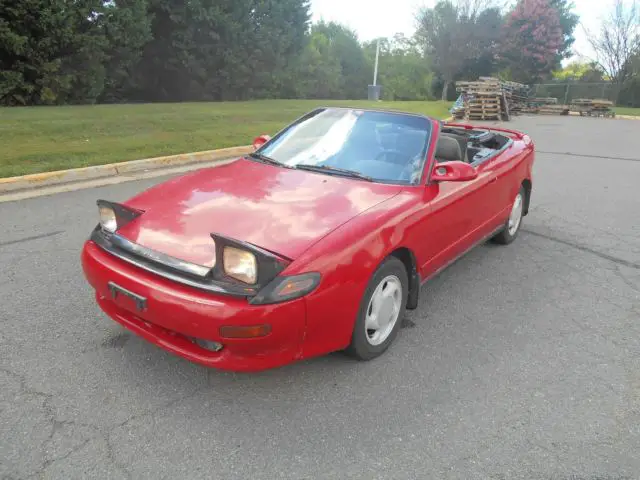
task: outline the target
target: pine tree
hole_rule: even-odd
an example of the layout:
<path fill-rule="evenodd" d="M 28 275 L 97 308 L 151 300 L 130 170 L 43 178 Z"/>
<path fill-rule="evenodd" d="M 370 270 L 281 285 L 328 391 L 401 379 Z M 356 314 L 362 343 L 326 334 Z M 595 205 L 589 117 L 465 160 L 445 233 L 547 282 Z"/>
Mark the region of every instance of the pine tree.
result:
<path fill-rule="evenodd" d="M 104 4 L 99 0 L 81 0 L 70 2 L 63 0 L 0 0 L 0 104 L 19 105 L 66 103 L 92 103 L 103 90 L 105 73 L 103 64 L 106 42 L 103 34 L 101 12 Z"/>

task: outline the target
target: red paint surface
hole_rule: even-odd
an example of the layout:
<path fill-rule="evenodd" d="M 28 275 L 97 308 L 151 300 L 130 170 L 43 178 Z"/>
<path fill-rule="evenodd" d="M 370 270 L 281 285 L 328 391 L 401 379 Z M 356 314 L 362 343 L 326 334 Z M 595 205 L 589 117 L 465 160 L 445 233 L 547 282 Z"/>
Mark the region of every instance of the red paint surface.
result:
<path fill-rule="evenodd" d="M 232 163 L 183 176 L 153 188 L 129 200 L 127 205 L 146 211 L 139 219 L 123 227 L 119 233 L 130 240 L 144 246 L 193 263 L 209 266 L 213 265 L 215 258 L 212 232 L 254 244 L 262 248 L 293 259 L 330 232 L 355 216 L 401 191 L 399 186 L 376 184 L 266 165 L 247 159 L 240 159 Z"/>
<path fill-rule="evenodd" d="M 434 136 L 421 186 L 383 185 L 266 165 L 243 159 L 221 167 L 202 170 L 159 185 L 126 202 L 146 212 L 119 232 L 134 242 L 179 258 L 204 265 L 214 262 L 210 232 L 214 232 L 251 243 L 293 260 L 282 275 L 320 271 L 323 277 L 318 288 L 306 297 L 279 305 L 253 306 L 246 300 L 205 293 L 147 273 L 106 253 L 90 241 L 85 245 L 82 255 L 83 268 L 102 309 L 116 321 L 157 345 L 190 360 L 221 369 L 257 371 L 345 348 L 349 343 L 361 299 L 371 275 L 384 258 L 401 248 L 413 253 L 421 279 L 427 279 L 506 222 L 512 202 L 524 180 L 531 181 L 534 152 L 530 137 L 508 130 L 514 141 L 503 153 L 477 167 L 478 178 L 464 182 L 431 182 L 429 173 L 433 167 L 433 152 L 438 130 L 434 122 Z M 223 325 L 254 325 L 266 323 L 273 327 L 270 336 L 254 339 L 221 339 L 217 329 Z M 148 298 L 149 309 L 141 314 L 124 300 L 118 305 L 109 296 L 108 280 Z M 207 352 L 189 341 L 185 335 L 221 342 L 225 347 L 220 353 Z"/>

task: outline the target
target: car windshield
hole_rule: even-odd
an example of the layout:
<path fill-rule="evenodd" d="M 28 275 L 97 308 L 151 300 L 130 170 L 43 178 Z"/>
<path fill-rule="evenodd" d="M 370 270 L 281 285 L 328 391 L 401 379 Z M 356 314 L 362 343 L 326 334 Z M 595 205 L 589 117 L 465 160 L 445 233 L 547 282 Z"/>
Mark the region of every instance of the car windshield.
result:
<path fill-rule="evenodd" d="M 258 155 L 290 167 L 305 168 L 327 174 L 360 176 L 375 181 L 391 183 L 419 183 L 425 159 L 431 131 L 431 121 L 425 117 L 398 113 L 339 108 L 325 108 L 313 111 L 281 132 L 257 151 Z"/>

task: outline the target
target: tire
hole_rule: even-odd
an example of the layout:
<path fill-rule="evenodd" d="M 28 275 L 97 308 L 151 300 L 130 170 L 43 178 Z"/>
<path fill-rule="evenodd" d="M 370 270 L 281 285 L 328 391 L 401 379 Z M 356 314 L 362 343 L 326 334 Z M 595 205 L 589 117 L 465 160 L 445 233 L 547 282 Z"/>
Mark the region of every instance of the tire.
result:
<path fill-rule="evenodd" d="M 498 244 L 507 245 L 511 243 L 516 239 L 521 228 L 524 210 L 524 206 L 526 201 L 526 191 L 522 185 L 514 201 L 511 213 L 502 230 L 497 235 L 492 238 L 492 241 Z M 513 222 L 517 219 L 517 225 Z M 519 209 L 519 213 L 518 213 L 517 209 Z"/>
<path fill-rule="evenodd" d="M 371 360 L 383 354 L 393 342 L 399 331 L 405 314 L 408 295 L 408 276 L 404 265 L 398 258 L 391 256 L 386 259 L 373 274 L 363 295 L 352 335 L 351 343 L 345 351 L 348 355 L 362 361 Z M 378 320 L 372 321 L 376 316 L 373 312 L 375 301 L 371 301 L 375 295 L 378 300 Z M 374 328 L 367 329 L 367 326 L 371 327 L 376 325 L 379 320 L 383 321 L 378 330 Z M 386 291 L 386 297 L 382 293 Z"/>

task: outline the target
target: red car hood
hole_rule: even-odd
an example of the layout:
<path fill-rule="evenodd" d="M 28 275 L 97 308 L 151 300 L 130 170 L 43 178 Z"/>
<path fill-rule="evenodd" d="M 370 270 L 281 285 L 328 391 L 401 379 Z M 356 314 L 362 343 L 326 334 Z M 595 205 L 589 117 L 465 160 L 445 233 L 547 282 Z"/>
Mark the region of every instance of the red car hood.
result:
<path fill-rule="evenodd" d="M 138 244 L 180 259 L 202 265 L 211 266 L 216 262 L 211 232 L 252 244 L 293 260 L 320 239 L 355 216 L 395 195 L 401 190 L 400 186 L 386 185 L 267 165 L 245 159 L 240 159 L 219 167 L 203 169 L 158 185 L 127 201 L 126 205 L 145 211 L 140 217 L 118 230 L 121 235 Z"/>

